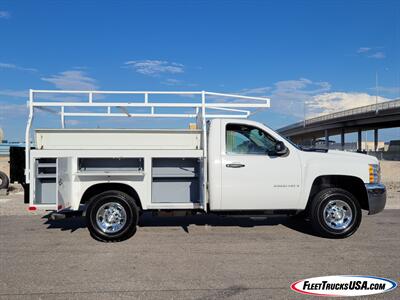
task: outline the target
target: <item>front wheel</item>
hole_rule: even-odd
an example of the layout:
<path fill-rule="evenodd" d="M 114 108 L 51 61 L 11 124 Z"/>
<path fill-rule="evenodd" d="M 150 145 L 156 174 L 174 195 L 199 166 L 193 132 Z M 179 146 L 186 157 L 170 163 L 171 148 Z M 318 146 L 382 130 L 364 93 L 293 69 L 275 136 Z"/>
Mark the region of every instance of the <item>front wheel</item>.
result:
<path fill-rule="evenodd" d="M 358 228 L 361 222 L 362 215 L 360 206 L 356 198 L 352 194 L 345 190 L 338 188 L 327 188 L 318 193 L 313 199 L 310 208 L 309 214 L 313 228 L 320 234 L 326 237 L 335 238 L 343 238 L 351 236 Z"/>
<path fill-rule="evenodd" d="M 92 236 L 97 240 L 105 242 L 116 242 L 126 240 L 135 234 L 138 221 L 138 208 L 133 198 L 125 193 L 118 191 L 106 191 L 92 198 L 88 206 L 86 216 L 88 228 Z"/>

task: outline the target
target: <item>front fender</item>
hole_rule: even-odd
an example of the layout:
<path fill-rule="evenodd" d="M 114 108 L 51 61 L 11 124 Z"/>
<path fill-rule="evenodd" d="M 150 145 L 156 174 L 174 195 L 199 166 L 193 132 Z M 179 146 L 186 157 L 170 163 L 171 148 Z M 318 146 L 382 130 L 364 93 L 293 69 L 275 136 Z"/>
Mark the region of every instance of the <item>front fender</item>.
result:
<path fill-rule="evenodd" d="M 299 206 L 301 209 L 305 209 L 309 200 L 313 185 L 317 178 L 332 176 L 339 176 L 356 178 L 364 184 L 369 182 L 369 167 L 368 162 L 363 159 L 352 158 L 350 159 L 334 155 L 330 156 L 325 153 L 312 153 L 312 155 L 303 155 L 302 164 L 302 174 L 303 182 L 302 195 L 299 200 Z"/>

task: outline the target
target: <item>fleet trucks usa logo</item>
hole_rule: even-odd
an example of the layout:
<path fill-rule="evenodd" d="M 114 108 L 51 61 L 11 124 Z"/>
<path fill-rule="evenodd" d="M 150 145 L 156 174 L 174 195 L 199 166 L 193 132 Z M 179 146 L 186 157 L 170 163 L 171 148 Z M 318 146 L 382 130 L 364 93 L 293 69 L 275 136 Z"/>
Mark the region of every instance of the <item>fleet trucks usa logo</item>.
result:
<path fill-rule="evenodd" d="M 316 277 L 297 281 L 291 284 L 291 289 L 299 293 L 308 295 L 337 297 L 346 296 L 358 296 L 369 295 L 387 292 L 393 290 L 397 287 L 397 283 L 389 279 L 370 276 L 341 275 L 337 276 L 332 276 Z"/>

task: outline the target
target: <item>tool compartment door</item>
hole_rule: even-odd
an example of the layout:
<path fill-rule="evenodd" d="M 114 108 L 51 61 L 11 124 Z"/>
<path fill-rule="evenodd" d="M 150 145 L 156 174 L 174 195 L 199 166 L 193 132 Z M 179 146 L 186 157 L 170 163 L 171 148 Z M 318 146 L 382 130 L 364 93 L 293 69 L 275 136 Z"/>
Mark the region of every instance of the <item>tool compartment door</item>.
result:
<path fill-rule="evenodd" d="M 72 207 L 71 206 L 72 196 L 72 157 L 59 157 L 57 160 L 57 176 L 58 174 L 57 181 L 57 208 L 58 210 Z"/>

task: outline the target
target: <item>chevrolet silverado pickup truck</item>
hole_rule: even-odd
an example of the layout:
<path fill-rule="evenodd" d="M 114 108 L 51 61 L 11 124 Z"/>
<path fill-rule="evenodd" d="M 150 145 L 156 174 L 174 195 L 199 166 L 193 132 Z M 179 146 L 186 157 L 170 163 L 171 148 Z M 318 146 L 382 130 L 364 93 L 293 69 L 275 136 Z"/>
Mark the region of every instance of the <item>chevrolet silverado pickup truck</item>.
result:
<path fill-rule="evenodd" d="M 29 204 L 29 210 L 54 210 L 53 218 L 59 218 L 80 210 L 85 215 L 88 229 L 93 237 L 99 241 L 112 242 L 128 239 L 136 232 L 139 216 L 144 212 L 183 212 L 228 215 L 262 215 L 277 214 L 300 215 L 308 219 L 311 225 L 319 235 L 331 238 L 345 238 L 357 231 L 362 218 L 362 209 L 373 215 L 383 210 L 386 202 L 386 189 L 380 182 L 380 168 L 378 160 L 374 157 L 363 154 L 319 149 L 304 149 L 294 144 L 264 124 L 248 119 L 254 109 L 269 107 L 269 99 L 264 98 L 206 92 L 44 91 L 30 90 L 29 115 L 26 133 L 26 145 L 31 145 L 30 133 L 34 114 L 36 109 L 60 109 L 61 129 L 36 129 L 34 147 L 27 146 L 23 151 L 11 151 L 11 173 L 22 166 L 20 162 L 24 160 L 25 175 L 22 183 L 26 186 L 26 200 Z M 189 129 L 121 129 L 99 128 L 93 129 L 65 128 L 65 117 L 93 117 L 98 117 L 159 118 L 195 118 Z M 48 93 L 88 95 L 88 102 L 49 102 L 37 101 L 36 97 Z M 100 95 L 116 95 L 143 96 L 143 102 L 110 102 L 94 99 Z M 155 102 L 148 99 L 161 94 L 190 97 L 190 102 Z M 206 101 L 206 97 L 223 97 L 220 102 Z M 163 108 L 175 108 L 179 112 L 165 113 Z M 85 108 L 84 112 L 72 110 L 71 107 Z M 191 98 L 200 97 L 198 103 Z"/>

